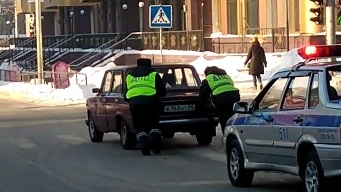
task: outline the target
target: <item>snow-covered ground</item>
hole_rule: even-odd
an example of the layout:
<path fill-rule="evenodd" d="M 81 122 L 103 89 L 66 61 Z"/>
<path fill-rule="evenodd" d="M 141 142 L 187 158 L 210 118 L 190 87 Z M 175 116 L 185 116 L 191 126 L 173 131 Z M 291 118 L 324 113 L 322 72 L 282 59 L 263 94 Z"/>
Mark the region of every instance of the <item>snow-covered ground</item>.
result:
<path fill-rule="evenodd" d="M 93 96 L 90 89 L 100 86 L 104 72 L 109 68 L 115 66 L 115 62 L 111 61 L 107 65 L 100 67 L 87 67 L 81 70 L 81 73 L 86 74 L 88 85 L 77 85 L 75 77 L 70 78 L 70 82 L 71 86 L 65 89 L 53 89 L 51 85 L 52 84 L 36 85 L 28 83 L 10 82 L 0 82 L 0 97 L 4 97 L 23 100 L 38 104 L 51 105 L 83 104 L 87 98 Z M 171 51 L 164 50 L 162 54 L 185 55 L 199 55 L 198 59 L 189 64 L 194 65 L 202 79 L 204 78 L 203 71 L 208 66 L 217 66 L 226 70 L 231 77 L 235 80 L 237 86 L 240 88 L 242 97 L 252 97 L 258 92 L 254 91 L 251 91 L 250 87 L 252 87 L 251 78 L 243 64 L 245 60 L 245 56 L 239 55 L 226 55 L 223 59 L 206 60 L 205 56 L 215 53 L 204 52 L 182 51 Z M 265 70 L 265 74 L 262 76 L 265 81 L 270 78 L 273 73 L 280 69 L 292 66 L 293 65 L 302 60 L 302 58 L 297 55 L 297 48 L 286 53 L 281 54 L 275 53 L 267 54 L 268 66 Z M 160 51 L 150 50 L 145 50 L 142 54 L 158 54 Z M 78 83 L 84 84 L 85 79 L 81 79 L 78 75 Z M 9 65 L 7 64 L 0 65 L 0 69 L 6 69 Z M 136 53 L 138 51 L 127 51 L 126 54 Z"/>

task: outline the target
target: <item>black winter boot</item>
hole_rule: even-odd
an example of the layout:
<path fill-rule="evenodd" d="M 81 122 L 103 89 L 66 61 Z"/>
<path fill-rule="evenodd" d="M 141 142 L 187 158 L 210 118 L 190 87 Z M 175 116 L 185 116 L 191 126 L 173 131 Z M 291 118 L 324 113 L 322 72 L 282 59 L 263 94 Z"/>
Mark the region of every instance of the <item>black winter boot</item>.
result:
<path fill-rule="evenodd" d="M 141 153 L 145 156 L 146 156 L 150 155 L 150 151 L 149 138 L 147 134 L 145 133 L 141 133 L 137 134 L 137 140 L 141 148 Z"/>
<path fill-rule="evenodd" d="M 161 152 L 161 134 L 159 129 L 153 129 L 150 131 L 149 138 L 149 142 L 151 147 L 151 151 L 152 150 L 154 154 L 160 154 Z"/>

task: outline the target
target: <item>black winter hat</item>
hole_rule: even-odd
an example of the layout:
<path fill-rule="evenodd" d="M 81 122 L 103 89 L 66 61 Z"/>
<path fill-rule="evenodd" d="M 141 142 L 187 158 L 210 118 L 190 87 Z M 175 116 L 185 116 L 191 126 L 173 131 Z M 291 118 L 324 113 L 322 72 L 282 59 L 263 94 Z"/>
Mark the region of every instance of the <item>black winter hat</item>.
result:
<path fill-rule="evenodd" d="M 204 73 L 206 76 L 207 76 L 210 70 L 214 69 L 218 69 L 218 67 L 216 66 L 209 66 L 205 68 Z"/>
<path fill-rule="evenodd" d="M 151 59 L 145 58 L 140 58 L 138 59 L 137 60 L 137 66 L 146 66 L 151 67 L 151 61 L 152 63 Z"/>

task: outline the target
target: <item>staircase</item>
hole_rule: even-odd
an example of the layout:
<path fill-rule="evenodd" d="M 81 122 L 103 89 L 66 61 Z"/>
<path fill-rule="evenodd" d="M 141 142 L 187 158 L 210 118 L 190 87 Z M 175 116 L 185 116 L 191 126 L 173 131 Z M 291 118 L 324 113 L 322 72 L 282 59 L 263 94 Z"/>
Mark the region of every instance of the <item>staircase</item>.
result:
<path fill-rule="evenodd" d="M 22 70 L 33 71 L 37 70 L 36 69 L 37 56 L 36 51 L 37 50 L 31 50 L 35 53 L 24 59 L 21 59 L 16 62 L 18 66 L 22 68 Z M 44 61 L 50 58 L 56 54 L 55 46 L 65 41 L 70 38 L 70 36 L 66 36 L 61 39 L 56 40 L 56 42 L 50 45 L 46 48 L 43 48 L 43 59 Z M 48 70 L 50 69 L 49 66 L 44 66 L 44 70 Z"/>
<path fill-rule="evenodd" d="M 16 45 L 16 47 L 12 49 L 9 48 L 1 51 L 0 54 L 0 61 L 5 62 L 9 62 L 14 59 L 22 55 L 28 53 L 26 52 L 32 50 L 32 48 L 25 46 L 30 44 L 36 39 L 33 37 L 31 38 L 29 38 L 24 41 L 22 41 Z M 6 40 L 9 41 L 10 41 L 10 39 Z"/>
<path fill-rule="evenodd" d="M 117 34 L 113 39 L 98 47 L 93 50 L 69 63 L 72 70 L 80 70 L 80 69 L 91 65 L 91 64 L 100 60 L 111 51 L 111 47 L 117 43 L 121 38 L 122 40 L 122 36 L 121 34 Z"/>
<path fill-rule="evenodd" d="M 140 45 L 141 41 L 142 43 L 142 39 L 141 37 L 142 33 L 140 32 L 134 32 L 132 33 L 131 33 L 127 36 L 121 40 L 114 44 L 109 48 L 110 50 L 110 52 L 108 53 L 101 59 L 93 63 L 92 63 L 91 67 L 100 66 L 104 66 L 109 63 L 111 62 L 111 58 L 117 54 L 123 51 L 128 50 L 141 50 Z"/>

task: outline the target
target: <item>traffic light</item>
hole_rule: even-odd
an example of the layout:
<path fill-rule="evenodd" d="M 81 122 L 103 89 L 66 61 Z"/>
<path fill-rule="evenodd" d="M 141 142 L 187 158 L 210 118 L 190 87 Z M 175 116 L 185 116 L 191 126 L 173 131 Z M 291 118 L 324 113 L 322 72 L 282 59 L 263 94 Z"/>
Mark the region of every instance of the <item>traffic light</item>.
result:
<path fill-rule="evenodd" d="M 321 6 L 323 5 L 323 1 L 325 0 L 309 0 L 315 3 L 316 5 Z"/>
<path fill-rule="evenodd" d="M 337 8 L 337 25 L 341 25 L 341 8 Z"/>
<path fill-rule="evenodd" d="M 311 21 L 315 23 L 317 25 L 323 25 L 324 23 L 324 6 L 323 1 L 325 0 L 309 0 L 315 3 L 318 7 L 314 8 L 311 8 L 310 11 L 312 13 L 316 16 L 315 17 L 311 17 L 310 20 Z"/>
<path fill-rule="evenodd" d="M 318 7 L 320 8 L 311 8 L 310 11 L 311 12 L 315 15 L 315 17 L 311 17 L 310 20 L 311 21 L 315 23 L 317 25 L 322 25 L 324 22 L 324 18 L 323 16 L 324 12 L 323 7 Z"/>

